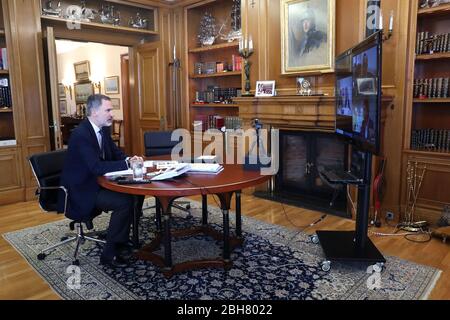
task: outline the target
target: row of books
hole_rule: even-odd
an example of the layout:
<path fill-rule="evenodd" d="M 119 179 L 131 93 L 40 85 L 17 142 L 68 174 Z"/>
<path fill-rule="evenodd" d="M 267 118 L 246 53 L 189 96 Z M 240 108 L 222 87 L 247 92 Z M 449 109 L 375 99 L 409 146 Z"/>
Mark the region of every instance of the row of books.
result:
<path fill-rule="evenodd" d="M 419 129 L 412 131 L 411 142 L 411 149 L 418 150 L 422 150 L 438 152 L 450 152 L 450 130 L 444 129 Z"/>
<path fill-rule="evenodd" d="M 232 98 L 236 97 L 241 96 L 241 88 L 222 88 L 215 86 L 208 86 L 207 91 L 195 91 L 195 103 L 219 103 L 232 104 Z"/>
<path fill-rule="evenodd" d="M 415 79 L 413 85 L 413 94 L 414 98 L 423 98 L 421 99 L 430 98 L 446 98 L 450 96 L 449 88 L 449 84 L 450 78 L 431 78 L 429 79 Z"/>
<path fill-rule="evenodd" d="M 12 108 L 12 104 L 11 91 L 9 86 L 0 86 L 0 108 Z"/>
<path fill-rule="evenodd" d="M 200 75 L 205 74 L 213 74 L 231 71 L 242 71 L 242 57 L 236 55 L 232 55 L 232 59 L 231 63 L 224 61 L 202 62 L 198 62 L 194 63 L 194 74 Z"/>
<path fill-rule="evenodd" d="M 429 54 L 441 52 L 450 52 L 450 40 L 449 42 L 450 33 L 430 35 L 430 32 L 426 31 L 417 33 L 416 50 L 416 54 Z"/>
<path fill-rule="evenodd" d="M 9 64 L 7 54 L 7 49 L 5 48 L 0 48 L 0 69 L 4 70 L 8 70 L 9 68 Z"/>
<path fill-rule="evenodd" d="M 231 129 L 235 130 L 242 127 L 242 119 L 238 117 L 231 116 L 223 117 L 219 115 L 196 115 L 194 122 L 194 130 L 198 130 L 205 131 L 209 129 L 220 129 L 224 127 L 227 129 Z"/>

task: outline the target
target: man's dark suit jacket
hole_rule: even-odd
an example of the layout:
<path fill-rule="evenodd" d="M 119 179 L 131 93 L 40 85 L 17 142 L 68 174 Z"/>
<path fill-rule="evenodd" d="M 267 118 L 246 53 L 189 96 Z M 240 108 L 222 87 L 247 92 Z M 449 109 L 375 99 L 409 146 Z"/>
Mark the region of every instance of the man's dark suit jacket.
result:
<path fill-rule="evenodd" d="M 97 182 L 97 177 L 103 175 L 108 172 L 123 170 L 127 170 L 126 156 L 116 145 L 111 138 L 109 127 L 102 127 L 102 141 L 104 152 L 104 159 L 94 130 L 90 122 L 86 118 L 72 133 L 69 142 L 68 151 L 61 178 L 61 185 L 65 186 L 68 190 L 68 203 L 66 213 L 67 217 L 74 220 L 83 220 L 91 216 L 95 206 L 96 198 L 100 188 Z M 58 204 L 59 213 L 64 211 L 64 196 L 61 191 Z"/>

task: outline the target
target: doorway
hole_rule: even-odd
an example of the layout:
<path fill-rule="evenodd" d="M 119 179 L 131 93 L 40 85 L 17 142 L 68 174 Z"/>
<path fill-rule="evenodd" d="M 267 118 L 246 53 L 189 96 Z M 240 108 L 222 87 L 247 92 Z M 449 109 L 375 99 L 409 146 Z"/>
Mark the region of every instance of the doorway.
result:
<path fill-rule="evenodd" d="M 104 94 L 111 99 L 113 106 L 113 114 L 115 122 L 111 128 L 113 139 L 118 146 L 124 151 L 128 150 L 126 133 L 130 126 L 128 104 L 129 87 L 128 66 L 124 66 L 122 60 L 129 55 L 129 48 L 125 46 L 111 45 L 93 42 L 83 42 L 64 39 L 55 39 L 54 70 L 54 78 L 57 88 L 57 94 L 52 96 L 57 106 L 55 111 L 54 102 L 49 104 L 49 120 L 51 127 L 56 128 L 59 123 L 60 133 L 53 129 L 52 150 L 66 147 L 71 134 L 81 121 L 86 118 L 86 105 L 87 97 L 92 94 Z M 51 68 L 52 62 L 48 61 L 47 67 Z M 51 80 L 51 69 L 48 71 Z M 49 60 L 52 56 L 47 53 Z"/>

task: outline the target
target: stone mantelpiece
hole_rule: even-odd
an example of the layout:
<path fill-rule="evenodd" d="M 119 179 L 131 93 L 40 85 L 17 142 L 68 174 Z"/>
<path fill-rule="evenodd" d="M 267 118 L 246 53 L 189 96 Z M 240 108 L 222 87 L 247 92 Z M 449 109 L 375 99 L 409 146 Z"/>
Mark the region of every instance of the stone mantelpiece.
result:
<path fill-rule="evenodd" d="M 243 121 L 244 127 L 249 127 L 252 119 L 257 118 L 265 125 L 270 125 L 280 129 L 292 129 L 313 131 L 334 132 L 335 124 L 335 96 L 277 96 L 275 97 L 241 97 L 232 99 L 239 105 L 239 116 Z"/>

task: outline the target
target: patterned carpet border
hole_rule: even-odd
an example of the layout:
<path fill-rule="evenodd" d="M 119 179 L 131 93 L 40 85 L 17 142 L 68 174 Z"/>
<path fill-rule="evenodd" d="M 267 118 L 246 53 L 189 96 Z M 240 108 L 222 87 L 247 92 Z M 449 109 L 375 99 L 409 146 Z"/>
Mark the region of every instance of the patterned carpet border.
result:
<path fill-rule="evenodd" d="M 98 264 L 102 246 L 88 242 L 82 246 L 80 257 L 81 285 L 74 289 L 68 286 L 73 271 L 70 267 L 74 246 L 64 246 L 55 250 L 42 262 L 35 257 L 40 250 L 57 241 L 68 231 L 68 219 L 8 233 L 3 236 L 28 262 L 62 299 L 88 300 L 187 299 L 224 300 L 234 299 L 245 300 L 279 299 L 284 300 L 314 300 L 318 299 L 349 300 L 406 300 L 427 299 L 442 272 L 430 267 L 392 257 L 386 257 L 387 262 L 381 274 L 367 274 L 367 265 L 357 263 L 347 264 L 333 262 L 330 272 L 321 271 L 320 262 L 325 260 L 320 245 L 312 244 L 305 233 L 266 223 L 243 216 L 244 245 L 232 253 L 233 268 L 228 271 L 217 269 L 203 269 L 184 272 L 167 279 L 163 277 L 158 268 L 148 262 L 134 260 L 130 267 L 114 270 Z M 218 256 L 221 252 L 220 244 L 205 236 L 200 235 L 188 238 L 173 239 L 173 256 L 175 262 L 198 258 Z M 175 212 L 172 227 L 181 228 L 200 224 L 201 204 L 191 200 L 194 219 L 185 219 L 185 213 Z M 153 214 L 146 212 L 140 223 L 140 236 L 148 243 L 154 236 Z M 210 207 L 209 221 L 217 230 L 221 230 L 222 214 L 216 207 Z M 94 221 L 98 229 L 106 228 L 109 220 L 109 214 L 103 214 Z M 233 228 L 235 222 L 234 213 L 230 211 L 230 222 Z M 147 198 L 148 205 L 152 205 L 152 200 Z"/>

